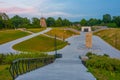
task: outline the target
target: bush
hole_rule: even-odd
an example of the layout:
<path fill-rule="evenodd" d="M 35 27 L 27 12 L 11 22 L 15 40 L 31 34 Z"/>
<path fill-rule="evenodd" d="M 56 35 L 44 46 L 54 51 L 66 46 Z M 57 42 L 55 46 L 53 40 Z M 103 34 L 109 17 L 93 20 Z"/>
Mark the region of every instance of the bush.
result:
<path fill-rule="evenodd" d="M 14 54 L 10 53 L 12 54 L 3 55 L 3 54 L 0 55 L 0 64 L 9 64 L 13 61 L 19 58 L 33 58 L 46 57 L 50 56 L 50 55 L 42 53 L 26 53 Z M 2 55 L 2 58 L 1 56 Z"/>
<path fill-rule="evenodd" d="M 86 61 L 86 65 L 87 67 L 91 67 L 96 69 L 104 69 L 105 70 L 114 72 L 113 71 L 120 72 L 120 60 L 117 59 L 111 58 L 108 57 L 108 55 L 100 56 L 100 55 L 98 56 L 97 55 L 92 55 L 90 56 L 91 58 L 90 59 Z M 90 54 L 90 53 L 89 53 Z M 92 57 L 91 56 L 92 56 Z"/>

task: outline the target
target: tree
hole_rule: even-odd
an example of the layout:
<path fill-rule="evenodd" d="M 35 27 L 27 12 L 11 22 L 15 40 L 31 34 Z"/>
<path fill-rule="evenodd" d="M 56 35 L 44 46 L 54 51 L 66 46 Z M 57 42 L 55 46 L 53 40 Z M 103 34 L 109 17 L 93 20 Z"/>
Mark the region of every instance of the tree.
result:
<path fill-rule="evenodd" d="M 0 16 L 0 29 L 2 29 L 4 25 L 2 18 L 2 16 Z"/>
<path fill-rule="evenodd" d="M 55 26 L 58 27 L 59 27 L 63 26 L 62 19 L 60 16 L 55 22 Z"/>
<path fill-rule="evenodd" d="M 70 26 L 71 24 L 71 22 L 69 20 L 65 19 L 61 22 L 63 22 L 63 26 Z"/>
<path fill-rule="evenodd" d="M 103 15 L 103 22 L 106 23 L 110 23 L 111 21 L 111 15 L 110 14 L 107 14 Z"/>
<path fill-rule="evenodd" d="M 23 23 L 22 17 L 21 17 L 17 15 L 15 15 L 15 16 L 11 18 L 11 21 L 14 27 L 17 28 L 21 27 L 21 26 Z"/>
<path fill-rule="evenodd" d="M 21 27 L 28 28 L 30 25 L 30 20 L 26 17 L 24 18 L 22 18 L 22 23 Z"/>
<path fill-rule="evenodd" d="M 113 23 L 114 21 L 119 28 L 120 26 L 120 16 L 114 16 L 113 19 Z"/>
<path fill-rule="evenodd" d="M 98 25 L 98 20 L 96 19 L 91 18 L 88 22 L 88 24 L 87 22 L 88 26 L 91 26 Z"/>
<path fill-rule="evenodd" d="M 80 22 L 81 27 L 82 26 L 86 26 L 87 25 L 87 21 L 84 19 L 83 18 Z"/>
<path fill-rule="evenodd" d="M 48 17 L 46 21 L 47 22 L 47 26 L 50 27 L 54 27 L 55 25 L 55 19 L 52 17 Z"/>
<path fill-rule="evenodd" d="M 33 19 L 32 17 L 32 26 L 36 27 L 40 27 L 40 19 L 36 18 L 35 16 Z"/>

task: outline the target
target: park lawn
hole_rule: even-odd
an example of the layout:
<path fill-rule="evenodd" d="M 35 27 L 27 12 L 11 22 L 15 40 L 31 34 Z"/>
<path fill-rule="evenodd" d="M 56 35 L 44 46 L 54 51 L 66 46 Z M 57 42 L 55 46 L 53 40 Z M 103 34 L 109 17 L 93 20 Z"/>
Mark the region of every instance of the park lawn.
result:
<path fill-rule="evenodd" d="M 20 31 L 18 30 L 3 30 L 1 31 L 0 32 L 0 44 L 2 44 L 16 39 L 29 35 L 29 33 Z"/>
<path fill-rule="evenodd" d="M 14 49 L 19 51 L 32 52 L 42 52 L 53 51 L 54 49 L 54 38 L 50 38 L 42 35 L 38 35 L 40 36 L 35 37 L 20 43 L 13 46 Z M 64 41 L 57 40 L 57 49 L 60 49 L 66 46 L 67 44 L 67 42 L 62 42 Z"/>
<path fill-rule="evenodd" d="M 12 78 L 9 72 L 9 69 L 10 65 L 8 64 L 4 64 L 6 65 L 0 65 L 0 80 L 12 80 Z"/>
<path fill-rule="evenodd" d="M 31 29 L 27 29 L 27 30 L 32 32 L 35 33 L 45 30 L 47 28 L 29 28 Z"/>
<path fill-rule="evenodd" d="M 94 35 L 96 35 L 100 37 L 114 47 L 120 50 L 120 29 L 116 28 L 117 29 L 108 29 L 100 31 L 94 33 Z"/>
<path fill-rule="evenodd" d="M 55 35 L 60 38 L 63 39 L 65 39 L 74 35 L 78 35 L 80 34 L 75 32 L 65 29 L 67 28 L 53 28 L 52 30 L 46 33 L 47 34 L 52 36 L 56 36 Z"/>

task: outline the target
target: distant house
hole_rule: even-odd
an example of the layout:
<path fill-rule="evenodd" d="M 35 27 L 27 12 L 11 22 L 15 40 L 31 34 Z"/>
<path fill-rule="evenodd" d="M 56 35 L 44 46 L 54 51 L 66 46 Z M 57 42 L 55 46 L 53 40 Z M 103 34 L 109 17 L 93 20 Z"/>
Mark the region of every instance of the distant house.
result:
<path fill-rule="evenodd" d="M 83 27 L 81 29 L 82 32 L 91 32 L 92 31 L 91 27 L 87 26 Z"/>

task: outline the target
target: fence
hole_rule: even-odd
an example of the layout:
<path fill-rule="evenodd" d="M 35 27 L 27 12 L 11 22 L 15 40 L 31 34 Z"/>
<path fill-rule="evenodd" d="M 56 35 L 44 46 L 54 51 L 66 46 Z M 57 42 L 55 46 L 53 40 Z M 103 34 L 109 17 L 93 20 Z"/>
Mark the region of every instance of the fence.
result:
<path fill-rule="evenodd" d="M 53 57 L 46 57 L 44 58 L 23 58 L 15 60 L 11 63 L 10 68 L 9 70 L 11 75 L 13 79 L 13 80 L 18 77 L 18 76 L 31 71 L 46 65 L 51 63 L 54 62 L 55 58 Z"/>

